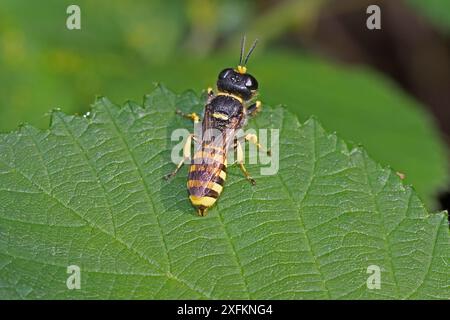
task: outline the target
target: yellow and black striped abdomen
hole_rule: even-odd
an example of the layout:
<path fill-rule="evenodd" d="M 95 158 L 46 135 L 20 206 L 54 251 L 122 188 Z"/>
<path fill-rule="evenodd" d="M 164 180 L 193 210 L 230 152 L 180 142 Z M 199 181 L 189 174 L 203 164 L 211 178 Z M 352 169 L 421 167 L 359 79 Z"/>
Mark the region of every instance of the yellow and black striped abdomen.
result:
<path fill-rule="evenodd" d="M 214 148 L 204 148 L 203 150 L 196 153 L 190 166 L 187 186 L 191 203 L 197 208 L 200 215 L 205 215 L 208 208 L 214 205 L 214 204 L 222 192 L 226 176 L 226 154 L 222 151 Z"/>

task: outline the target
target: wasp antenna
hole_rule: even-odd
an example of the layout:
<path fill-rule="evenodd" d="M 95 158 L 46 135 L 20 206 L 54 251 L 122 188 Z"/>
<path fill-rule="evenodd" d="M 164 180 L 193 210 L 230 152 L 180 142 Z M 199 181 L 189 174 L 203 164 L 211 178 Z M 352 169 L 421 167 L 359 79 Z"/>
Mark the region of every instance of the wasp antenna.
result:
<path fill-rule="evenodd" d="M 256 38 L 252 45 L 244 61 L 243 65 L 246 66 L 246 65 L 251 54 L 255 48 L 258 42 L 258 38 L 257 40 Z"/>
<path fill-rule="evenodd" d="M 244 35 L 241 40 L 241 49 L 240 54 L 239 65 L 242 65 L 242 63 L 244 55 L 245 46 L 246 36 Z"/>

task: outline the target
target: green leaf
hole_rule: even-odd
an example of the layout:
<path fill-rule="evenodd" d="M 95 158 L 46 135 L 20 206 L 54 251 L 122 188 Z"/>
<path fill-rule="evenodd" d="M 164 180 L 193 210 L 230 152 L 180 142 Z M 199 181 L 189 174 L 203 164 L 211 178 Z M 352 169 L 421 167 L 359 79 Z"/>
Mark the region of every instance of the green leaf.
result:
<path fill-rule="evenodd" d="M 391 170 L 380 167 L 361 149 L 349 150 L 343 140 L 325 132 L 317 121 L 312 118 L 301 126 L 294 116 L 283 108 L 266 108 L 250 125 L 256 128 L 280 128 L 280 170 L 275 176 L 259 176 L 259 165 L 247 166 L 257 181 L 255 188 L 246 182 L 236 167 L 230 167 L 227 184 L 218 203 L 205 218 L 197 217 L 186 196 L 186 167 L 172 181 L 166 182 L 161 177 L 175 167 L 170 161 L 172 129 L 189 125 L 173 113 L 176 107 L 198 111 L 204 102 L 191 92 L 178 96 L 159 86 L 153 93 L 145 97 L 143 106 L 130 102 L 121 108 L 102 98 L 97 101 L 89 117 L 70 116 L 54 111 L 50 131 L 41 131 L 30 126 L 23 126 L 19 131 L 0 136 L 0 298 L 48 299 L 55 298 L 176 298 L 371 298 L 449 298 L 450 280 L 449 258 L 450 240 L 446 213 L 429 214 L 411 187 L 405 186 Z M 78 265 L 81 270 L 81 289 L 69 290 L 66 286 L 68 265 Z M 367 289 L 367 267 L 377 265 L 381 270 L 381 289 Z"/>

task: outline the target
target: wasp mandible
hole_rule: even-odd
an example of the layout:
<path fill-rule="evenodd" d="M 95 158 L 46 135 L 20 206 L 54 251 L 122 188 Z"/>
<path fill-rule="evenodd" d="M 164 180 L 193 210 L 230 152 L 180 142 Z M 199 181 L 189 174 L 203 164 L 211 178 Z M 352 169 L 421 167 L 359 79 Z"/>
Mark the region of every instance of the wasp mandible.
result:
<path fill-rule="evenodd" d="M 239 139 L 235 137 L 235 132 L 246 125 L 248 117 L 256 115 L 261 109 L 261 101 L 254 101 L 258 91 L 258 81 L 247 72 L 247 62 L 257 43 L 256 39 L 244 59 L 245 43 L 245 35 L 242 39 L 239 63 L 236 69 L 226 68 L 219 73 L 217 81 L 217 94 L 209 87 L 207 91 L 207 101 L 205 106 L 200 138 L 193 134 L 189 134 L 183 149 L 183 159 L 172 173 L 165 176 L 166 180 L 174 176 L 187 160 L 191 161 L 189 171 L 187 186 L 191 203 L 196 208 L 200 216 L 206 216 L 208 208 L 212 207 L 222 192 L 227 173 L 227 158 L 229 149 L 233 147 L 236 151 L 236 161 L 247 180 L 254 185 L 255 181 L 249 174 L 244 165 L 244 159 L 242 145 L 243 140 L 256 144 L 258 150 L 263 150 L 270 155 L 270 151 L 263 148 L 258 142 L 257 136 L 253 134 L 248 134 Z M 177 109 L 177 114 L 190 119 L 195 123 L 201 122 L 200 116 L 195 113 L 184 114 Z M 193 157 L 191 159 L 191 147 L 193 139 L 198 147 Z"/>

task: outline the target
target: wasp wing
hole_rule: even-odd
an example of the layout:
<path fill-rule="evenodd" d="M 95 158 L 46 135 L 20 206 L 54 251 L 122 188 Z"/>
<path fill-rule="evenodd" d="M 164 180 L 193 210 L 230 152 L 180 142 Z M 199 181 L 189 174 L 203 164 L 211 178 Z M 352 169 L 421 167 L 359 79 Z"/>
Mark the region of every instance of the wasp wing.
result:
<path fill-rule="evenodd" d="M 200 141 L 195 142 L 194 155 L 189 174 L 189 190 L 190 194 L 200 197 L 207 196 L 211 196 L 211 183 L 215 182 L 220 184 L 220 174 L 222 170 L 226 171 L 226 163 L 228 152 L 234 141 L 236 129 L 241 127 L 242 118 L 237 118 L 231 119 L 226 129 L 220 127 L 216 119 L 210 114 L 212 113 L 206 107 L 202 124 L 202 135 Z"/>

